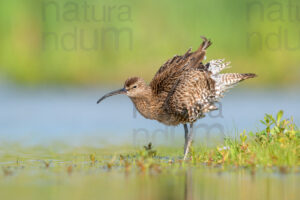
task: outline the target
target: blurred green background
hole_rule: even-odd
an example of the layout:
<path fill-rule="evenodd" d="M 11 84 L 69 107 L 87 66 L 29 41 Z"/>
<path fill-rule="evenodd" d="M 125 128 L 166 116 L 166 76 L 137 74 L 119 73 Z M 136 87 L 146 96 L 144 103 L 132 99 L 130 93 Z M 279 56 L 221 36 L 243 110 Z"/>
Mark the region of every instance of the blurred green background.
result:
<path fill-rule="evenodd" d="M 0 75 L 1 79 L 29 85 L 42 84 L 75 84 L 92 85 L 122 83 L 127 77 L 135 75 L 143 77 L 149 81 L 160 66 L 169 58 L 176 54 L 182 54 L 190 47 L 196 49 L 201 42 L 200 36 L 204 35 L 213 40 L 213 46 L 209 48 L 208 59 L 225 58 L 232 62 L 232 68 L 227 71 L 248 72 L 258 73 L 259 77 L 256 81 L 251 81 L 246 85 L 253 86 L 290 86 L 294 84 L 299 84 L 300 66 L 300 3 L 294 0 L 262 1 L 244 0 L 229 0 L 225 1 L 217 0 L 206 1 L 200 0 L 187 1 L 171 0 L 150 1 L 130 0 L 98 0 L 75 1 L 56 0 L 52 1 L 30 0 L 0 1 Z"/>

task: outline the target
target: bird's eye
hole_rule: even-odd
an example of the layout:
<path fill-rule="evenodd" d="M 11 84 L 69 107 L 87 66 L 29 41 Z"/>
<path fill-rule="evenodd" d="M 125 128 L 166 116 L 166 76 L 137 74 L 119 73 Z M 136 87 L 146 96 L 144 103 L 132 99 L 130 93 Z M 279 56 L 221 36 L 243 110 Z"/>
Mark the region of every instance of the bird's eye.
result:
<path fill-rule="evenodd" d="M 133 85 L 133 88 L 137 88 L 136 84 L 134 87 Z"/>

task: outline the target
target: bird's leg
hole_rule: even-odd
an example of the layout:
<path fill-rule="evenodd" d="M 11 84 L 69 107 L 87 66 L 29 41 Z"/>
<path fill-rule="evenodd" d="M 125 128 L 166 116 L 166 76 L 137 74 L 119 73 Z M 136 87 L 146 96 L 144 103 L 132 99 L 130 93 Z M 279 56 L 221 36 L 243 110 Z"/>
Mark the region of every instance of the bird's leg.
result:
<path fill-rule="evenodd" d="M 184 150 L 184 154 L 185 154 L 188 141 L 188 137 L 189 131 L 187 125 L 188 124 L 184 124 L 185 137 Z"/>
<path fill-rule="evenodd" d="M 189 149 L 191 145 L 193 137 L 193 123 L 191 123 L 190 126 L 189 135 L 188 133 L 188 138 L 184 153 L 184 159 L 185 161 L 189 152 Z"/>

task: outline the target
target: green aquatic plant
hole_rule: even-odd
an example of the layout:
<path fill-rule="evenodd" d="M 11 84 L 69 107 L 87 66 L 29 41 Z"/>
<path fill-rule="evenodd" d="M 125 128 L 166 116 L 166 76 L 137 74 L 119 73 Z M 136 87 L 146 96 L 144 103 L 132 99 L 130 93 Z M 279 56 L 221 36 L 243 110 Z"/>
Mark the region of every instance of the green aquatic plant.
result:
<path fill-rule="evenodd" d="M 146 146 L 144 146 L 145 151 L 143 152 L 142 150 L 141 155 L 145 156 L 152 157 L 156 156 L 157 153 L 156 150 L 153 149 L 153 146 L 151 142 Z"/>
<path fill-rule="evenodd" d="M 265 129 L 260 132 L 256 132 L 256 139 L 258 142 L 265 143 L 269 143 L 273 141 L 279 140 L 282 142 L 287 139 L 288 140 L 292 140 L 296 137 L 299 137 L 299 130 L 298 132 L 295 123 L 294 125 L 293 118 L 289 119 L 282 119 L 283 113 L 281 109 L 277 114 L 276 118 L 275 119 L 272 115 L 268 114 L 265 115 L 264 120 L 261 120 L 261 123 L 265 125 Z"/>

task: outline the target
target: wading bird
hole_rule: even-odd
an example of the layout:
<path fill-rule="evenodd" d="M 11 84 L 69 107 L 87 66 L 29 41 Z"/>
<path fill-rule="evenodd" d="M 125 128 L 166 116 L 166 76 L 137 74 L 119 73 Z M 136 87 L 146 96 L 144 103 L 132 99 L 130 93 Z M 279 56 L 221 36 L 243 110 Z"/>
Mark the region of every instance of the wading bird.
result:
<path fill-rule="evenodd" d="M 214 103 L 218 102 L 223 96 L 225 91 L 243 80 L 255 77 L 256 75 L 252 73 L 225 73 L 221 74 L 220 71 L 228 67 L 230 63 L 225 63 L 224 60 L 213 60 L 205 64 L 203 62 L 206 56 L 206 49 L 213 43 L 204 37 L 201 37 L 203 41 L 199 48 L 194 52 L 191 52 L 191 48 L 183 55 L 180 56 L 176 55 L 161 66 L 149 85 L 141 78 L 137 77 L 131 77 L 126 80 L 123 88 L 109 93 L 100 98 L 97 103 L 108 97 L 119 94 L 126 94 L 132 101 L 139 113 L 146 118 L 156 120 L 166 125 L 176 126 L 183 123 L 185 133 L 184 156 L 184 160 L 186 159 L 191 145 L 193 134 L 193 124 L 199 119 L 205 117 L 206 113 L 217 109 Z M 191 124 L 189 130 L 187 124 Z"/>

